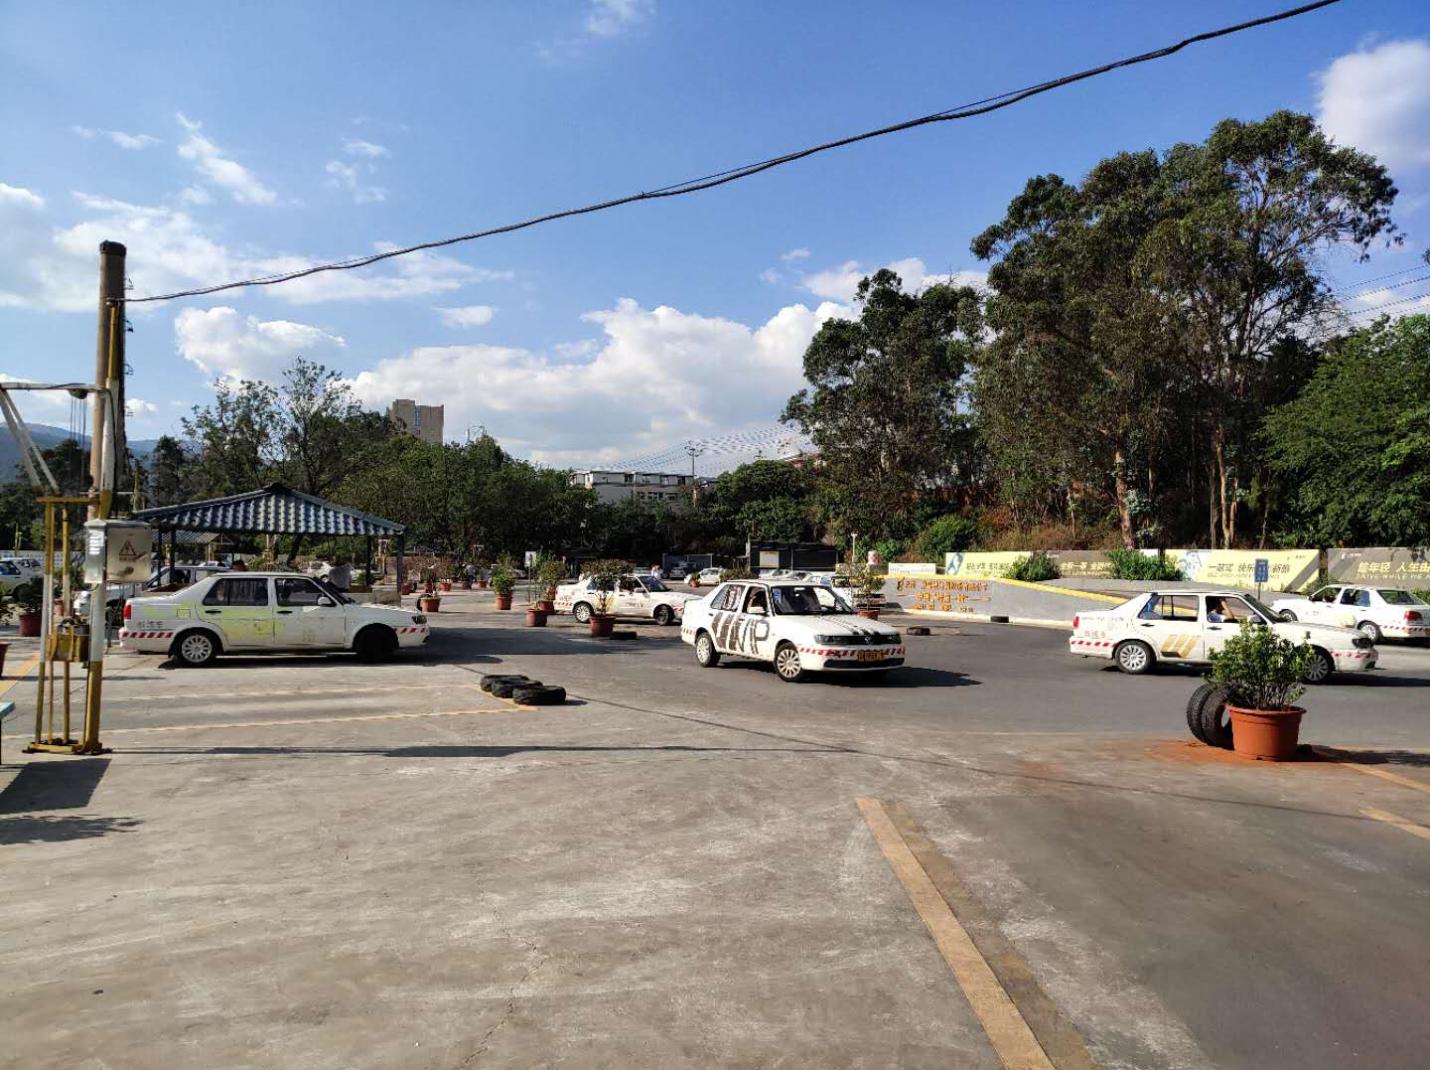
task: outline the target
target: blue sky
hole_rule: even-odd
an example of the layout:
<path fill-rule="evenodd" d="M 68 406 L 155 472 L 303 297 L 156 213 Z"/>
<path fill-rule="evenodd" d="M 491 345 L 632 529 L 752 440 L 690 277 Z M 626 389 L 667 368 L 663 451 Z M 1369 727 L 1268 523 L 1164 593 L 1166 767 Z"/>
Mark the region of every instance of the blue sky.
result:
<path fill-rule="evenodd" d="M 677 3 L 672 0 L 570 0 L 532 4 L 0 4 L 0 235 L 0 374 L 31 378 L 81 378 L 93 368 L 95 249 L 103 237 L 126 241 L 137 294 L 256 274 L 498 224 L 544 211 L 676 181 L 815 141 L 965 102 L 1273 10 L 1273 2 L 1133 3 Z M 172 431 L 189 406 L 209 400 L 215 376 L 273 376 L 297 352 L 341 369 L 374 406 L 399 394 L 446 405 L 449 438 L 482 424 L 517 453 L 560 464 L 651 455 L 681 441 L 769 427 L 800 380 L 799 356 L 822 317 L 842 313 L 858 273 L 894 262 L 914 285 L 943 274 L 982 271 L 967 247 L 1033 173 L 1078 176 L 1107 153 L 1200 139 L 1225 115 L 1254 119 L 1283 106 L 1321 114 L 1337 138 L 1382 153 L 1399 181 L 1406 245 L 1362 265 L 1328 262 L 1344 284 L 1415 266 L 1430 226 L 1430 5 L 1392 0 L 1353 1 L 1036 99 L 994 115 L 877 140 L 691 198 L 634 206 L 288 288 L 216 295 L 131 312 L 132 437 Z M 68 404 L 31 401 L 30 417 L 65 424 Z"/>

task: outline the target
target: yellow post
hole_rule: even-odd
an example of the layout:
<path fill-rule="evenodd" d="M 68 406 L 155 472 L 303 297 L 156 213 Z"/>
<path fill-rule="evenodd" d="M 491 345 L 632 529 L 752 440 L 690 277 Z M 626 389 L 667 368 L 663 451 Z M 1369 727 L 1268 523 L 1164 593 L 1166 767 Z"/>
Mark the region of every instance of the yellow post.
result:
<path fill-rule="evenodd" d="M 50 667 L 50 652 L 48 648 L 52 632 L 49 622 L 53 612 L 52 605 L 42 606 L 41 621 L 42 634 L 41 655 L 37 677 L 36 718 L 34 741 L 37 744 L 45 741 L 46 682 Z M 45 524 L 43 570 L 46 576 L 52 572 L 54 553 L 54 523 L 53 502 L 45 501 Z M 51 722 L 51 736 L 53 727 Z"/>

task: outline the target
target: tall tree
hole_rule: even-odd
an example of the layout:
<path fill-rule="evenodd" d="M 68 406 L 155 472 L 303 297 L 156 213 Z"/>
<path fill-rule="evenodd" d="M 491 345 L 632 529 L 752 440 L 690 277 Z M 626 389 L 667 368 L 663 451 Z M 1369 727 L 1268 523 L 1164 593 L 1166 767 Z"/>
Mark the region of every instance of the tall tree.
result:
<path fill-rule="evenodd" d="M 964 376 L 982 335 L 981 299 L 975 288 L 934 285 L 920 293 L 905 292 L 899 275 L 886 268 L 860 282 L 857 293 L 858 320 L 826 320 L 804 355 L 804 374 L 811 387 L 790 398 L 781 419 L 798 424 L 815 443 L 821 480 L 831 493 L 834 519 L 842 531 L 854 530 L 871 538 L 911 534 L 913 511 L 918 495 L 959 479 L 970 435 L 962 407 Z"/>
<path fill-rule="evenodd" d="M 150 456 L 150 490 L 154 505 L 172 505 L 188 500 L 191 496 L 192 475 L 190 468 L 192 461 L 180 441 L 172 436 L 165 435 L 156 440 Z"/>
<path fill-rule="evenodd" d="M 190 416 L 181 420 L 185 438 L 195 444 L 192 472 L 195 492 L 206 498 L 246 492 L 269 482 L 279 458 L 278 441 L 280 422 L 278 392 L 268 384 L 250 381 L 233 384 L 224 379 L 214 383 L 215 399 L 211 406 L 194 406 Z"/>

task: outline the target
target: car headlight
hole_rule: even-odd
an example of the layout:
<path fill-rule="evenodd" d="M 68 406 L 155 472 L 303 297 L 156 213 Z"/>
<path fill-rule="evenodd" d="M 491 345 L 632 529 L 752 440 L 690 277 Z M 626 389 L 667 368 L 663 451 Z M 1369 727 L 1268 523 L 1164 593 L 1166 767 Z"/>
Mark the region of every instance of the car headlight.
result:
<path fill-rule="evenodd" d="M 416 614 L 411 617 L 415 624 L 426 624 L 428 619 L 425 615 L 419 614 Z"/>
<path fill-rule="evenodd" d="M 822 645 L 848 645 L 852 637 L 844 635 L 815 635 L 815 642 Z"/>

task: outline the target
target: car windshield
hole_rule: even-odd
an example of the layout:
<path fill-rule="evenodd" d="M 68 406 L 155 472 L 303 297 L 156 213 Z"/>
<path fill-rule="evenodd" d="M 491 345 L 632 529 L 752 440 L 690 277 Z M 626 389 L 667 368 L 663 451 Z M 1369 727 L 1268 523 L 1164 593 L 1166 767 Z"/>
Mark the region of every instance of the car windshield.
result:
<path fill-rule="evenodd" d="M 778 585 L 770 588 L 774 610 L 777 615 L 820 615 L 853 613 L 848 604 L 830 589 L 812 585 Z"/>
<path fill-rule="evenodd" d="M 1427 604 L 1415 595 L 1408 591 L 1397 589 L 1378 589 L 1379 595 L 1386 604 L 1395 605 L 1422 605 Z"/>
<path fill-rule="evenodd" d="M 356 604 L 354 600 L 343 593 L 325 579 L 318 577 L 311 577 L 312 582 L 316 583 L 326 594 L 335 599 L 338 604 Z"/>
<path fill-rule="evenodd" d="M 652 576 L 641 576 L 640 581 L 650 592 L 664 592 L 670 590 L 661 581 Z"/>

